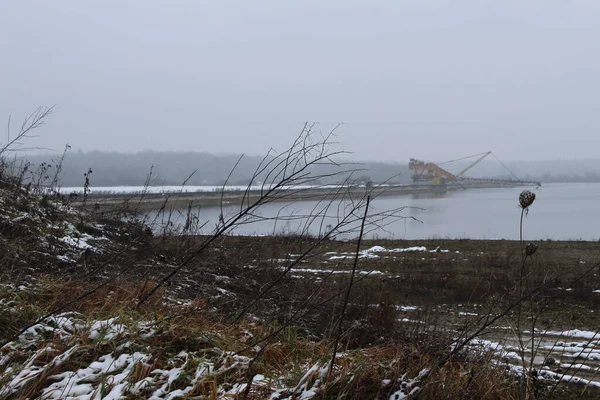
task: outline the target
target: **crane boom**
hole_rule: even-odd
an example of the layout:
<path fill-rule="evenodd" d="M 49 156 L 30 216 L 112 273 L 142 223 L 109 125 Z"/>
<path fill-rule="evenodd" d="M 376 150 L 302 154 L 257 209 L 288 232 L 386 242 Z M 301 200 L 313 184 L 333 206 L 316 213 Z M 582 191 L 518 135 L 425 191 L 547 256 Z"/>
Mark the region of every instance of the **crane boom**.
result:
<path fill-rule="evenodd" d="M 477 164 L 480 162 L 490 154 L 493 152 L 489 151 L 485 153 L 479 158 L 456 175 L 457 178 L 462 176 L 465 173 L 472 168 Z"/>
<path fill-rule="evenodd" d="M 491 150 L 487 152 L 475 154 L 470 156 L 440 163 L 428 162 L 413 158 L 410 159 L 408 166 L 410 171 L 412 171 L 412 179 L 415 185 L 420 185 L 423 183 L 432 187 L 439 187 L 444 188 L 449 181 L 454 181 L 456 185 L 450 185 L 447 187 L 458 186 L 464 189 L 468 187 L 509 187 L 534 184 L 540 186 L 539 182 L 519 180 L 515 175 Z M 464 177 L 465 173 L 491 154 L 503 165 L 506 170 L 510 172 L 514 179 L 499 178 L 474 178 Z M 475 158 L 478 158 L 457 174 L 452 173 L 438 165 Z"/>

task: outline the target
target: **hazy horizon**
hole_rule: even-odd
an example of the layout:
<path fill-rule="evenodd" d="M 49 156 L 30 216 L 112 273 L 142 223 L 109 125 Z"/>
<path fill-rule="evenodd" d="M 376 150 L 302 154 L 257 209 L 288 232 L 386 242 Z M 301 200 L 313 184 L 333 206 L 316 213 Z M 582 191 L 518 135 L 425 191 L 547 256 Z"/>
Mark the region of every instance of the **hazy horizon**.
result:
<path fill-rule="evenodd" d="M 238 152 L 210 152 L 191 150 L 162 150 L 146 149 L 126 151 L 112 150 L 101 150 L 97 149 L 85 150 L 73 146 L 67 153 L 67 158 L 69 154 L 80 153 L 86 154 L 98 152 L 101 153 L 114 153 L 126 155 L 133 155 L 149 153 L 178 154 L 176 153 L 198 155 L 205 154 L 220 157 L 262 157 L 266 154 L 257 154 Z M 517 159 L 513 160 L 500 160 L 512 163 L 526 163 L 530 162 L 535 163 L 558 162 L 575 162 L 600 161 L 600 155 L 595 157 L 579 158 L 532 159 L 522 160 Z M 55 157 L 62 154 L 64 150 L 64 147 L 55 150 L 41 149 L 33 149 L 30 151 L 18 153 L 25 158 L 32 156 L 37 159 L 45 157 Z M 363 162 L 375 163 L 379 162 L 387 164 L 408 164 L 409 159 L 403 160 L 382 160 L 353 157 L 357 154 L 351 153 L 347 153 L 339 159 L 360 163 Z M 430 159 L 423 159 L 423 161 L 442 163 L 452 161 L 449 159 L 442 159 L 438 160 Z M 470 154 L 464 157 L 472 156 L 464 162 L 474 161 L 478 158 Z M 413 158 L 422 159 L 418 157 L 410 157 Z"/>
<path fill-rule="evenodd" d="M 337 138 L 341 148 L 353 152 L 353 159 L 403 163 L 413 157 L 426 160 L 443 161 L 491 150 L 503 161 L 523 160 L 596 159 L 599 146 L 600 79 L 597 74 L 600 3 L 590 0 L 571 3 L 538 0 L 476 3 L 447 1 L 423 2 L 374 2 L 182 1 L 67 1 L 39 3 L 29 1 L 5 2 L 0 5 L 0 44 L 3 48 L 0 119 L 3 126 L 11 113 L 13 130 L 38 105 L 58 105 L 34 144 L 60 152 L 66 143 L 86 151 L 205 151 L 210 153 L 263 155 L 271 148 L 285 150 L 306 121 L 316 121 L 324 133 L 341 123 Z"/>

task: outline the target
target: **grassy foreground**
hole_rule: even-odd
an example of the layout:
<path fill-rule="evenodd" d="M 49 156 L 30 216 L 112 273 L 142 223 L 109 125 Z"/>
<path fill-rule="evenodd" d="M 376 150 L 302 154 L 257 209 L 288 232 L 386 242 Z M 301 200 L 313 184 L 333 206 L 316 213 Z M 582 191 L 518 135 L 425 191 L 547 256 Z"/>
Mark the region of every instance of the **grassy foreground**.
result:
<path fill-rule="evenodd" d="M 442 399 L 592 398 L 598 398 L 598 316 L 600 283 L 595 265 L 600 244 L 589 242 L 542 242 L 523 266 L 521 243 L 505 241 L 436 240 L 414 241 L 366 241 L 355 255 L 355 243 L 300 237 L 241 237 L 221 235 L 168 280 L 164 279 L 211 238 L 199 236 L 155 235 L 134 217 L 73 210 L 59 199 L 37 194 L 8 181 L 0 182 L 0 398 L 13 399 L 144 399 L 148 398 L 327 399 L 401 399 L 405 398 Z M 342 306 L 355 258 L 357 267 L 335 363 L 330 364 Z"/>

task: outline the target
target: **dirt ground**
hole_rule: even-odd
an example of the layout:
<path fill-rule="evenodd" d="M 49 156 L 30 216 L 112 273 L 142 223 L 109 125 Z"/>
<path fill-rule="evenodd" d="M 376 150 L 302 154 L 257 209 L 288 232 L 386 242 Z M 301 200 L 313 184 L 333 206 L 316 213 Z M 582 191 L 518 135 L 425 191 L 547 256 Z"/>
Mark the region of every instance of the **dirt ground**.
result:
<path fill-rule="evenodd" d="M 520 280 L 524 291 L 537 289 L 534 300 L 544 302 L 542 314 L 553 321 L 553 325 L 565 325 L 580 328 L 597 325 L 600 320 L 595 312 L 600 306 L 600 277 L 597 266 L 600 261 L 600 242 L 584 242 L 542 241 L 533 243 L 538 246 L 536 253 L 527 257 L 523 265 L 521 244 L 517 241 L 495 240 L 367 240 L 362 243 L 357 268 L 362 277 L 356 289 L 357 294 L 367 288 L 371 293 L 367 297 L 375 303 L 383 301 L 398 306 L 416 306 L 421 310 L 431 310 L 481 307 L 499 298 L 502 305 L 516 298 Z M 248 289 L 255 282 L 260 285 L 287 268 L 292 269 L 285 277 L 278 295 L 279 300 L 307 294 L 312 286 L 324 279 L 328 272 L 336 271 L 330 279 L 337 282 L 348 278 L 353 265 L 356 242 L 328 241 L 311 251 L 311 255 L 299 261 L 299 255 L 311 249 L 318 241 L 311 239 L 288 237 L 252 237 L 228 236 L 222 238 L 204 255 L 193 261 L 186 271 L 186 278 L 194 282 L 206 273 L 226 275 L 235 271 L 228 281 L 231 285 Z M 364 253 L 375 246 L 382 247 L 373 252 Z M 401 251 L 417 247 L 419 251 Z M 201 236 L 193 239 L 201 242 Z"/>

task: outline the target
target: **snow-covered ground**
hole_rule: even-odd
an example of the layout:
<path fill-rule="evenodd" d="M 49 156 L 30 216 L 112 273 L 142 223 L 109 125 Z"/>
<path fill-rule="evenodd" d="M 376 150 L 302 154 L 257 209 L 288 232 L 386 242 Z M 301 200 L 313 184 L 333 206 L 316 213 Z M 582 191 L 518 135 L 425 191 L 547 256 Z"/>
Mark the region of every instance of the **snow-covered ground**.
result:
<path fill-rule="evenodd" d="M 579 383 L 600 388 L 600 334 L 596 331 L 573 330 L 553 331 L 536 330 L 536 341 L 533 347 L 533 368 L 537 370 L 541 379 L 553 381 L 559 380 L 568 382 Z M 506 365 L 516 373 L 524 374 L 523 365 L 527 366 L 531 360 L 532 350 L 531 342 L 529 340 L 531 331 L 522 331 L 524 343 L 524 361 L 518 340 L 514 331 L 508 334 L 493 335 L 488 339 L 475 339 L 469 347 L 492 351 L 497 362 Z"/>
<path fill-rule="evenodd" d="M 214 349 L 215 359 L 209 360 L 204 353 L 184 350 L 170 357 L 161 368 L 155 368 L 159 354 L 153 354 L 148 343 L 156 332 L 150 323 L 139 324 L 132 330 L 115 318 L 105 320 L 85 321 L 75 312 L 52 317 L 30 328 L 16 340 L 7 344 L 0 349 L 0 370 L 5 369 L 0 376 L 6 383 L 0 390 L 0 398 L 7 398 L 25 389 L 30 382 L 47 376 L 46 385 L 40 391 L 42 399 L 119 399 L 129 395 L 136 395 L 151 399 L 172 399 L 190 394 L 204 378 L 217 376 L 225 370 L 234 371 L 247 369 L 249 358 Z M 91 350 L 113 342 L 117 347 L 99 355 Z M 78 364 L 73 361 L 86 352 L 90 352 L 91 360 Z M 257 378 L 253 385 L 273 385 L 273 381 Z M 46 344 L 48 335 L 61 338 L 50 344 Z M 14 362 L 16 352 L 21 354 L 21 362 Z M 230 390 L 219 388 L 220 395 L 226 395 Z M 132 342 L 141 338 L 142 342 Z M 49 361 L 40 362 L 42 358 Z"/>
<path fill-rule="evenodd" d="M 198 350 L 182 350 L 178 353 L 169 355 L 152 345 L 153 339 L 159 335 L 159 328 L 149 322 L 139 322 L 133 326 L 115 318 L 87 321 L 79 313 L 64 313 L 50 318 L 30 328 L 16 339 L 0 348 L 0 398 L 10 398 L 28 393 L 33 381 L 38 384 L 34 391 L 42 399 L 69 399 L 73 400 L 110 399 L 121 399 L 130 396 L 152 399 L 173 399 L 210 393 L 210 398 L 237 398 L 247 390 L 262 398 L 276 399 L 291 398 L 310 400 L 319 396 L 329 365 L 325 360 L 304 364 L 301 378 L 292 385 L 283 384 L 287 376 L 267 377 L 262 374 L 248 375 L 251 358 L 215 347 Z M 417 376 L 411 377 L 405 374 L 396 383 L 387 379 L 381 382 L 382 386 L 402 388 L 391 393 L 390 399 L 402 399 L 419 390 L 419 384 L 428 371 L 423 369 Z"/>

